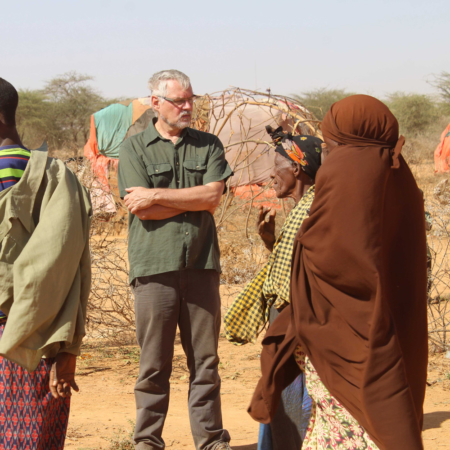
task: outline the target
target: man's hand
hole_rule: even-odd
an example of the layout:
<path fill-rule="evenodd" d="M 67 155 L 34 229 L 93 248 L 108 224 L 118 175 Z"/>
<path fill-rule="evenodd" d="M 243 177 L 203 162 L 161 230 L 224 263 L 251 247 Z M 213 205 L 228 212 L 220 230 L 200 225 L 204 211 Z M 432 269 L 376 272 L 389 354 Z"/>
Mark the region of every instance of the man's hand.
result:
<path fill-rule="evenodd" d="M 127 208 L 132 214 L 136 214 L 136 212 L 141 210 L 146 209 L 157 203 L 156 200 L 156 196 L 158 193 L 159 189 L 152 189 L 141 187 L 133 187 L 125 189 L 129 193 L 124 197 L 124 201 Z"/>
<path fill-rule="evenodd" d="M 181 210 L 164 206 L 157 204 L 151 205 L 151 207 L 137 211 L 135 216 L 142 220 L 163 220 L 171 218 L 186 212 L 186 210 Z"/>
<path fill-rule="evenodd" d="M 257 225 L 257 230 L 265 246 L 268 250 L 273 251 L 274 244 L 276 239 L 275 236 L 275 221 L 276 211 L 271 208 L 265 208 L 260 205 L 259 210 Z M 269 219 L 266 222 L 266 216 Z"/>
<path fill-rule="evenodd" d="M 71 387 L 78 393 L 79 389 L 75 381 L 76 355 L 64 352 L 62 353 L 58 353 L 51 368 L 49 386 L 50 384 L 50 391 L 54 398 L 64 398 L 71 395 Z"/>

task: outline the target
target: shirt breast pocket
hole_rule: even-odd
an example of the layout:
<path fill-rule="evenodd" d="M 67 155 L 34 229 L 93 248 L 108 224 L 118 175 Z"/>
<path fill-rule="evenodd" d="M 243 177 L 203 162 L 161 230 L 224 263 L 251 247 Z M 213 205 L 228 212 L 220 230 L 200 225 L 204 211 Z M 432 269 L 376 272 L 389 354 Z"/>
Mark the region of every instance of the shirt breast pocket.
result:
<path fill-rule="evenodd" d="M 31 235 L 23 225 L 19 219 L 14 218 L 10 218 L 6 227 L 0 227 L 0 262 L 3 262 L 13 264 L 17 258 L 18 258 L 25 247 Z"/>
<path fill-rule="evenodd" d="M 149 164 L 146 168 L 149 176 L 154 188 L 168 188 L 170 185 L 173 178 L 173 171 L 172 166 L 168 163 L 160 163 L 158 164 Z"/>
<path fill-rule="evenodd" d="M 185 160 L 183 164 L 186 183 L 187 187 L 192 187 L 200 185 L 203 185 L 203 177 L 206 172 L 207 166 L 205 160 Z"/>

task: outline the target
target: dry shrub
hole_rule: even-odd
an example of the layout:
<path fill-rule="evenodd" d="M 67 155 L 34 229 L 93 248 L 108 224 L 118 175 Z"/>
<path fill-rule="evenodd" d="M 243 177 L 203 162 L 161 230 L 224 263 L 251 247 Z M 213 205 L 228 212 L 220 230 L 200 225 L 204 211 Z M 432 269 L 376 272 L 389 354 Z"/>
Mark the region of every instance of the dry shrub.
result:
<path fill-rule="evenodd" d="M 426 210 L 432 215 L 432 229 L 428 236 L 428 243 L 431 256 L 431 269 L 429 273 L 428 305 L 429 317 L 429 339 L 431 351 L 437 353 L 450 350 L 450 190 L 448 184 L 448 180 L 443 180 L 438 184 L 434 190 L 433 196 L 430 196 L 426 203 Z"/>
<path fill-rule="evenodd" d="M 237 197 L 232 197 L 232 201 L 226 205 L 226 212 L 222 215 L 222 209 L 225 205 L 225 201 L 220 205 L 215 214 L 216 222 L 218 226 L 218 232 L 221 255 L 221 265 L 222 271 L 221 284 L 232 285 L 244 285 L 253 279 L 267 261 L 269 253 L 265 248 L 257 232 L 257 224 L 259 211 L 258 207 L 261 203 L 255 195 L 249 199 Z M 288 200 L 281 210 L 277 210 L 275 235 L 279 233 L 287 215 L 293 207 L 293 203 Z M 219 221 L 222 216 L 227 220 Z M 263 206 L 268 206 L 264 201 Z"/>
<path fill-rule="evenodd" d="M 267 259 L 266 251 L 263 245 L 252 237 L 245 242 L 245 235 L 238 242 L 231 242 L 226 238 L 222 239 L 220 243 L 221 253 L 221 266 L 222 270 L 221 279 L 221 284 L 238 285 L 246 284 L 253 279 L 262 267 Z"/>
<path fill-rule="evenodd" d="M 134 439 L 134 435 L 135 423 L 129 420 L 130 426 L 131 429 L 127 431 L 121 430 L 116 434 L 114 438 L 109 439 L 110 444 L 108 450 L 135 450 Z"/>
<path fill-rule="evenodd" d="M 319 120 L 323 120 L 325 115 L 334 103 L 355 94 L 354 92 L 348 92 L 344 89 L 330 89 L 326 87 L 323 87 L 303 92 L 298 95 L 294 95 L 292 96 L 306 106 Z"/>
<path fill-rule="evenodd" d="M 92 338 L 106 338 L 114 343 L 118 342 L 123 343 L 135 340 L 134 302 L 128 280 L 127 238 L 118 238 L 113 231 L 113 227 L 108 227 L 106 233 L 103 225 L 101 236 L 95 236 L 95 230 L 91 237 L 92 282 L 91 293 L 88 306 L 88 329 Z"/>
<path fill-rule="evenodd" d="M 91 293 L 88 304 L 87 317 L 88 339 L 105 339 L 111 344 L 135 342 L 135 327 L 134 302 L 128 279 L 129 272 L 128 265 L 127 249 L 128 237 L 125 231 L 127 213 L 124 205 L 118 194 L 115 184 L 111 183 L 112 189 L 104 186 L 92 172 L 89 161 L 83 158 L 67 161 L 67 166 L 74 171 L 84 186 L 90 190 L 94 208 L 90 232 L 90 242 L 92 273 Z M 111 202 L 115 205 L 116 212 L 110 212 Z"/>
<path fill-rule="evenodd" d="M 434 161 L 434 152 L 440 141 L 441 134 L 450 121 L 450 117 L 441 117 L 428 126 L 425 130 L 412 135 L 405 135 L 406 139 L 402 154 L 408 162 L 410 164 L 420 164 Z"/>

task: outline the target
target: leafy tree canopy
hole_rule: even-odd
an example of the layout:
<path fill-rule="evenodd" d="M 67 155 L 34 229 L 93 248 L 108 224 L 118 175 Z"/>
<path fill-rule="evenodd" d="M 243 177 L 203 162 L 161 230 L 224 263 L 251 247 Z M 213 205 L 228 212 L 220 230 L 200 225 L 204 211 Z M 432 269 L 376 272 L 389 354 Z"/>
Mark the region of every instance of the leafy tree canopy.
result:
<path fill-rule="evenodd" d="M 334 102 L 355 94 L 351 92 L 348 92 L 344 89 L 329 89 L 324 87 L 304 92 L 299 95 L 293 95 L 293 97 L 299 101 L 320 120 L 322 120 Z"/>
<path fill-rule="evenodd" d="M 23 143 L 30 148 L 36 148 L 40 146 L 44 140 L 47 140 L 47 130 L 50 124 L 50 105 L 46 101 L 46 97 L 41 91 L 33 90 L 18 90 L 20 100 L 16 114 L 16 122 L 20 137 Z"/>
<path fill-rule="evenodd" d="M 43 90 L 19 90 L 19 105 L 17 113 L 18 130 L 25 145 L 34 148 L 42 144 L 43 139 L 47 141 L 50 149 L 64 149 L 71 150 L 75 153 L 84 145 L 88 138 L 90 126 L 90 116 L 95 112 L 118 100 L 113 99 L 109 100 L 102 97 L 89 83 L 93 78 L 87 75 L 83 75 L 76 72 L 69 72 L 52 79 L 46 83 Z"/>
<path fill-rule="evenodd" d="M 438 109 L 435 103 L 429 96 L 420 94 L 397 92 L 388 95 L 387 104 L 400 123 L 400 132 L 409 135 L 416 135 L 422 132 L 434 122 L 438 119 L 439 115 Z"/>

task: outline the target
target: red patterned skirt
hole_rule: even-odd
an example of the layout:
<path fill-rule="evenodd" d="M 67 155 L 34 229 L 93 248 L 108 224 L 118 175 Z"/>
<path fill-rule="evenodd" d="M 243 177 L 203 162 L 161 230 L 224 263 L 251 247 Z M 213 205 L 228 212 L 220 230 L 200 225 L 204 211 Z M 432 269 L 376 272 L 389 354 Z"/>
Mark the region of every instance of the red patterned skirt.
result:
<path fill-rule="evenodd" d="M 54 359 L 42 359 L 35 371 L 29 373 L 18 365 L 0 356 L 0 450 L 63 450 L 70 408 L 70 397 L 54 399 L 49 391 L 49 382 L 50 370 Z M 2 335 L 6 321 L 0 321 L 0 340 Z"/>

